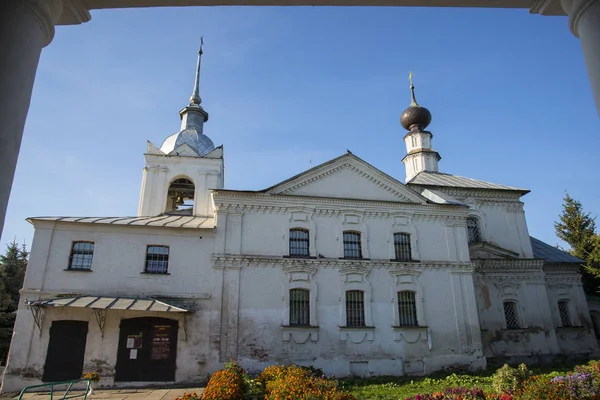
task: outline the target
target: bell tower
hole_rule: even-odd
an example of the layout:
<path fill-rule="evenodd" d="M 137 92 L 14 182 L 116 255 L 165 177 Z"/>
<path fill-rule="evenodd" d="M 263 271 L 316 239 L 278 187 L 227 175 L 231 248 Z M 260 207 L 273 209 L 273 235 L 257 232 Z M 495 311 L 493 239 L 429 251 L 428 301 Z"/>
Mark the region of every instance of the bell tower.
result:
<path fill-rule="evenodd" d="M 213 216 L 214 209 L 209 190 L 224 188 L 224 163 L 222 146 L 215 147 L 211 139 L 203 133 L 204 124 L 208 119 L 208 113 L 203 109 L 199 92 L 201 63 L 203 51 L 203 39 L 198 54 L 196 73 L 193 91 L 188 104 L 180 111 L 181 125 L 179 132 L 171 135 L 165 139 L 160 148 L 148 141 L 145 156 L 146 165 L 144 167 L 138 212 L 138 216 L 155 216 L 163 214 L 207 216 Z"/>
<path fill-rule="evenodd" d="M 408 132 L 403 138 L 405 142 L 407 154 L 401 161 L 405 164 L 406 174 L 406 184 L 419 173 L 423 171 L 429 171 L 438 172 L 438 161 L 441 160 L 439 153 L 433 150 L 431 145 L 432 133 L 425 130 L 431 122 L 432 118 L 430 111 L 426 108 L 419 105 L 416 101 L 411 71 L 409 75 L 411 98 L 411 103 L 407 109 L 401 114 L 401 124 Z"/>

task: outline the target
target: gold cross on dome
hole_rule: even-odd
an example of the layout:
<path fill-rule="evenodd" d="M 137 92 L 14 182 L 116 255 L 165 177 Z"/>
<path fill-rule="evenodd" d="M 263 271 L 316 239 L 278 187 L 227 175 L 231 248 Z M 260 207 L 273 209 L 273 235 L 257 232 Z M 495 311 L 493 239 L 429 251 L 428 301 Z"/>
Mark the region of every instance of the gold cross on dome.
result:
<path fill-rule="evenodd" d="M 409 72 L 409 80 L 411 87 L 413 84 L 413 79 L 412 81 L 413 73 L 411 72 Z"/>

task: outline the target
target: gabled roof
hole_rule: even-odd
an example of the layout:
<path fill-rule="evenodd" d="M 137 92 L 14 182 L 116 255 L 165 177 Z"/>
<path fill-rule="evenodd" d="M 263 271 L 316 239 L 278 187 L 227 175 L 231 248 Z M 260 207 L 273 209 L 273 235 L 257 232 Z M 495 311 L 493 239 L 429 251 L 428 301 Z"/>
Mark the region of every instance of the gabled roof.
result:
<path fill-rule="evenodd" d="M 530 237 L 531 244 L 533 250 L 534 258 L 538 259 L 542 259 L 550 263 L 579 263 L 577 264 L 585 263 L 585 261 L 571 255 L 570 254 L 539 240 L 533 237 Z"/>
<path fill-rule="evenodd" d="M 31 223 L 38 221 L 50 221 L 76 223 L 101 224 L 117 225 L 140 226 L 169 227 L 173 228 L 210 229 L 216 227 L 215 219 L 211 217 L 197 216 L 162 215 L 151 217 L 34 217 L 26 219 Z"/>
<path fill-rule="evenodd" d="M 530 190 L 526 189 L 507 186 L 460 176 L 438 172 L 426 171 L 422 171 L 410 180 L 407 184 L 410 185 L 435 186 L 440 187 L 452 187 L 456 188 L 479 189 L 493 190 L 516 191 L 525 194 L 530 192 Z"/>
<path fill-rule="evenodd" d="M 425 204 L 429 202 L 427 198 L 390 176 L 348 151 L 347 153 L 309 169 L 266 189 L 259 191 L 260 193 L 305 196 L 351 198 L 365 200 L 382 200 L 393 201 Z M 342 178 L 335 182 L 334 177 L 343 175 L 347 171 L 346 181 Z M 361 182 L 365 184 L 362 192 L 358 186 Z M 349 175 L 355 177 L 353 182 L 348 182 Z M 317 189 L 319 182 L 328 182 Z M 355 191 L 349 195 L 344 192 Z M 364 182 L 370 182 L 370 187 Z M 382 195 L 381 199 L 375 197 Z M 365 187 L 369 188 L 365 191 Z"/>

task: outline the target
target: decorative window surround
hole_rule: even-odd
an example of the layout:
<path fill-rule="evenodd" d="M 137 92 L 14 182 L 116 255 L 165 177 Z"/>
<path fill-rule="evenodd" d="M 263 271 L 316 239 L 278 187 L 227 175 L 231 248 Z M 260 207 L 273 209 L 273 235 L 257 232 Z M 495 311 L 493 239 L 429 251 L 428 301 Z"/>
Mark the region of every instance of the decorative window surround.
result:
<path fill-rule="evenodd" d="M 317 270 L 315 266 L 299 264 L 284 267 L 283 270 L 286 274 L 286 278 L 282 289 L 283 293 L 282 298 L 284 306 L 284 314 L 281 328 L 282 332 L 282 341 L 287 342 L 293 341 L 298 344 L 306 343 L 308 341 L 314 342 L 318 341 L 318 333 L 319 329 L 317 315 L 318 286 L 313 277 Z M 304 289 L 309 291 L 309 314 L 310 326 L 290 326 L 290 289 Z"/>
<path fill-rule="evenodd" d="M 298 228 L 308 230 L 309 234 L 309 257 L 316 257 L 318 253 L 317 251 L 316 230 L 316 226 L 313 218 L 314 210 L 303 208 L 291 208 L 287 211 L 291 214 L 287 226 L 283 227 L 283 254 L 285 257 L 289 257 L 289 235 L 290 229 Z"/>
<path fill-rule="evenodd" d="M 336 240 L 338 241 L 338 253 L 340 258 L 344 258 L 344 243 L 343 232 L 348 231 L 352 231 L 360 233 L 362 257 L 364 259 L 369 259 L 370 257 L 368 244 L 369 242 L 368 226 L 363 222 L 364 214 L 360 211 L 347 211 L 342 216 L 342 223 L 338 230 L 338 235 Z"/>
<path fill-rule="evenodd" d="M 405 214 L 395 214 L 390 216 L 392 219 L 392 224 L 388 231 L 388 238 L 389 260 L 396 260 L 394 237 L 394 233 L 405 233 L 410 235 L 410 240 L 412 259 L 411 261 L 415 261 L 420 260 L 419 244 L 417 230 L 413 222 L 411 215 Z"/>
<path fill-rule="evenodd" d="M 392 277 L 392 283 L 390 286 L 390 300 L 393 324 L 392 329 L 394 332 L 394 341 L 399 342 L 403 340 L 413 344 L 419 340 L 424 341 L 428 341 L 427 329 L 428 329 L 424 312 L 423 305 L 424 300 L 423 289 L 417 279 L 421 272 L 420 270 L 401 268 L 393 268 L 388 271 Z M 415 293 L 415 297 L 418 326 L 400 326 L 398 307 L 398 292 L 402 291 L 411 291 Z"/>
<path fill-rule="evenodd" d="M 365 340 L 369 341 L 373 341 L 373 333 L 375 328 L 373 326 L 371 306 L 372 298 L 372 292 L 371 285 L 366 278 L 372 269 L 367 265 L 358 266 L 356 265 L 345 266 L 340 268 L 340 294 L 339 298 L 340 306 L 340 321 L 339 325 L 340 335 L 340 340 L 345 341 L 349 339 L 354 343 L 360 343 Z M 364 316 L 365 326 L 351 327 L 346 326 L 347 317 L 346 312 L 346 291 L 358 290 L 363 292 L 364 306 Z"/>

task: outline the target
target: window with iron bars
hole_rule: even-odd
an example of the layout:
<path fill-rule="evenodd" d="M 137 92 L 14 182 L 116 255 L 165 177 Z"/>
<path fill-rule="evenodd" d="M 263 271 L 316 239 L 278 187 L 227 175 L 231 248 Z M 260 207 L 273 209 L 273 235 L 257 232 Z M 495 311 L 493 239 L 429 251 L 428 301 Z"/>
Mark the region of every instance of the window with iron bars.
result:
<path fill-rule="evenodd" d="M 402 261 L 408 261 L 412 259 L 410 235 L 406 233 L 394 233 L 394 239 L 395 259 Z"/>
<path fill-rule="evenodd" d="M 346 231 L 343 234 L 344 258 L 349 258 L 358 259 L 362 258 L 361 237 L 360 232 Z"/>
<path fill-rule="evenodd" d="M 94 242 L 87 242 L 79 241 L 77 242 L 73 242 L 71 254 L 69 258 L 69 264 L 68 269 L 77 270 L 90 270 L 92 262 L 94 249 Z"/>
<path fill-rule="evenodd" d="M 416 305 L 416 296 L 415 292 L 411 291 L 399 291 L 398 294 L 398 298 L 399 326 L 418 326 L 417 314 Z"/>
<path fill-rule="evenodd" d="M 310 326 L 310 291 L 305 289 L 291 289 L 289 295 L 290 293 L 290 306 L 289 313 L 290 317 L 289 324 L 297 326 Z"/>
<path fill-rule="evenodd" d="M 518 309 L 516 301 L 505 301 L 503 304 L 504 311 L 506 323 L 506 329 L 517 329 L 521 328 L 521 326 L 518 315 Z"/>
<path fill-rule="evenodd" d="M 289 230 L 289 255 L 292 257 L 309 257 L 309 231 L 305 229 L 294 228 Z"/>
<path fill-rule="evenodd" d="M 569 310 L 569 301 L 565 300 L 563 300 L 558 302 L 558 308 L 561 320 L 561 323 L 562 327 L 568 327 L 572 326 L 571 318 Z"/>
<path fill-rule="evenodd" d="M 468 217 L 467 220 L 468 242 L 471 243 L 480 242 L 481 240 L 481 234 L 478 222 L 478 219 L 474 217 Z"/>
<path fill-rule="evenodd" d="M 150 245 L 147 246 L 147 250 L 145 268 L 144 272 L 154 274 L 168 274 L 169 250 L 169 246 Z"/>
<path fill-rule="evenodd" d="M 365 320 L 364 297 L 364 292 L 359 290 L 350 290 L 346 292 L 346 326 L 351 327 L 359 327 L 366 326 Z"/>

